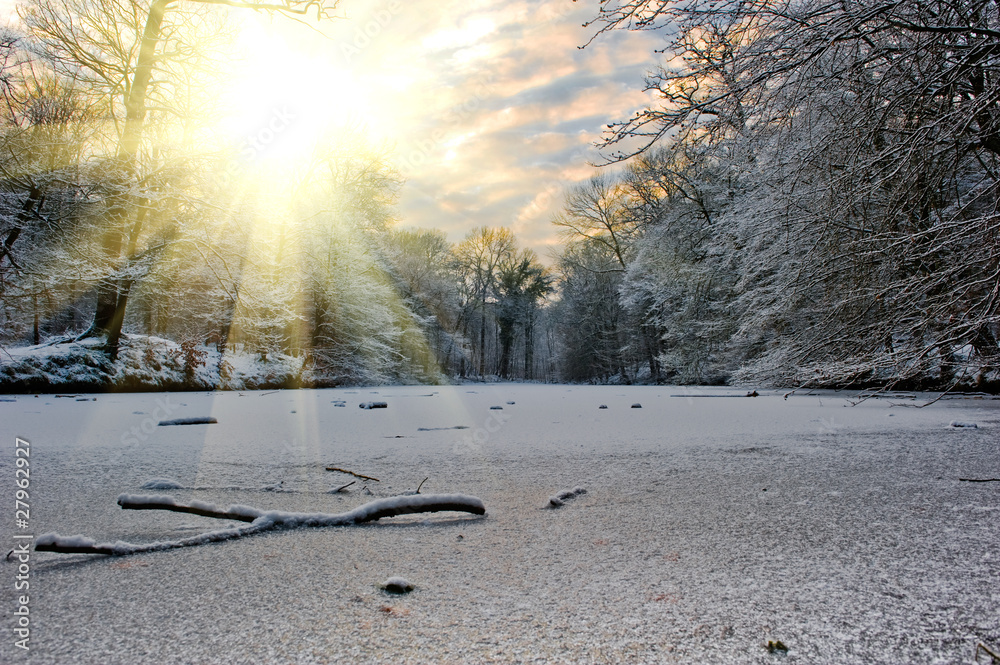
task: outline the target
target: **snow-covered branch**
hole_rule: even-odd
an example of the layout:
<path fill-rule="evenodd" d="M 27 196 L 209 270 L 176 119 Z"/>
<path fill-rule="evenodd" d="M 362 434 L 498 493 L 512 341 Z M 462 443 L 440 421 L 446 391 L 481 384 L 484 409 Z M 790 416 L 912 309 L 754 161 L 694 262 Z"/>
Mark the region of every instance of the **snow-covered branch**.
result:
<path fill-rule="evenodd" d="M 384 498 L 369 502 L 344 513 L 296 513 L 276 511 L 266 512 L 252 507 L 236 505 L 223 509 L 212 504 L 196 501 L 186 504 L 178 503 L 170 496 L 122 494 L 117 500 L 122 509 L 149 510 L 155 509 L 189 513 L 215 518 L 251 522 L 247 526 L 215 530 L 184 539 L 138 544 L 124 542 L 100 543 L 81 535 L 67 537 L 52 533 L 41 535 L 36 542 L 35 551 L 70 553 L 99 554 L 118 556 L 187 547 L 233 539 L 280 528 L 323 527 L 358 525 L 400 515 L 449 511 L 485 515 L 485 505 L 480 498 L 461 494 L 409 495 Z"/>

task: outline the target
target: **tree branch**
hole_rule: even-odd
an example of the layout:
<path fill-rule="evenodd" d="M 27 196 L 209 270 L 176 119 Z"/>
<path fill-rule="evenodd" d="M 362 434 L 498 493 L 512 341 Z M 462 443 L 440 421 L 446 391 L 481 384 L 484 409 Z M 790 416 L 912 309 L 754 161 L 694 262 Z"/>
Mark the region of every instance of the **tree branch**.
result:
<path fill-rule="evenodd" d="M 122 494 L 117 500 L 122 509 L 149 510 L 157 509 L 195 514 L 208 517 L 250 522 L 248 526 L 218 530 L 179 540 L 137 544 L 123 542 L 99 543 L 83 536 L 64 537 L 54 533 L 44 534 L 37 539 L 35 550 L 62 553 L 119 556 L 187 547 L 234 539 L 281 528 L 320 527 L 357 525 L 399 515 L 451 511 L 482 515 L 487 513 L 482 499 L 460 494 L 426 495 L 405 495 L 375 500 L 347 512 L 338 514 L 266 512 L 247 506 L 234 506 L 224 509 L 203 502 L 179 503 L 169 496 Z"/>

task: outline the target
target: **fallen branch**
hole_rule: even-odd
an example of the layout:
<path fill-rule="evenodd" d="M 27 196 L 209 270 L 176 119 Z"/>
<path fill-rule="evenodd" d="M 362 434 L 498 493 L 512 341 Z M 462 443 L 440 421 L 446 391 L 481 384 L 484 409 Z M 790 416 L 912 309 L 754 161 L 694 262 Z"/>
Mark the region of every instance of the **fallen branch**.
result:
<path fill-rule="evenodd" d="M 448 511 L 485 515 L 485 506 L 479 498 L 458 494 L 438 495 L 410 495 L 393 497 L 372 501 L 347 512 L 338 514 L 269 512 L 246 506 L 231 506 L 225 510 L 203 502 L 179 504 L 171 497 L 121 495 L 117 501 L 123 509 L 160 509 L 178 512 L 186 512 L 210 517 L 252 522 L 246 526 L 218 530 L 174 541 L 161 541 L 145 544 L 134 544 L 125 542 L 99 543 L 81 535 L 66 537 L 53 533 L 44 534 L 36 540 L 35 550 L 62 553 L 119 556 L 187 547 L 238 538 L 281 528 L 347 526 L 361 524 L 399 515 Z"/>
<path fill-rule="evenodd" d="M 352 471 L 336 467 L 329 466 L 325 468 L 328 471 L 334 471 L 343 473 L 348 474 L 363 480 L 369 480 L 377 482 L 380 482 L 379 479 L 369 476 L 352 472 Z"/>
<path fill-rule="evenodd" d="M 123 494 L 118 497 L 117 502 L 123 509 L 140 510 L 164 510 L 194 514 L 202 516 L 223 519 L 229 519 L 247 522 L 252 522 L 263 514 L 263 511 L 247 506 L 235 505 L 223 510 L 211 504 L 193 500 L 190 504 L 178 504 L 173 497 L 162 495 L 131 495 Z"/>
<path fill-rule="evenodd" d="M 959 481 L 966 482 L 980 483 L 993 482 L 1000 482 L 1000 478 L 979 479 L 975 479 L 959 478 Z"/>
<path fill-rule="evenodd" d="M 199 424 L 217 424 L 217 419 L 213 417 L 192 417 L 188 418 L 183 418 L 159 421 L 158 426 L 164 426 L 194 425 Z"/>
<path fill-rule="evenodd" d="M 994 664 L 1000 662 L 1000 654 L 989 648 L 981 642 L 979 642 L 976 647 L 975 656 L 975 661 L 978 662 L 979 660 L 980 651 L 981 651 L 990 656 Z"/>

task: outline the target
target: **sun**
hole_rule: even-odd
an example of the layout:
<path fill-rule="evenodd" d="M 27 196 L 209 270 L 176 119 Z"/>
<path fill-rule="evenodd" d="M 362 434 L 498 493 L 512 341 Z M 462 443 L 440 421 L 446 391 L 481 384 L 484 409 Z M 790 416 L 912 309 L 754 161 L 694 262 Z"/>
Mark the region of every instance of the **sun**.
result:
<path fill-rule="evenodd" d="M 237 40 L 234 69 L 230 82 L 220 94 L 222 117 L 218 130 L 225 143 L 235 144 L 242 160 L 274 167 L 275 162 L 291 163 L 308 159 L 323 138 L 339 129 L 363 127 L 371 140 L 380 140 L 383 121 L 382 103 L 372 77 L 338 62 L 335 44 L 325 41 L 297 39 L 305 28 L 294 24 L 290 27 L 273 22 L 263 23 L 249 20 Z"/>

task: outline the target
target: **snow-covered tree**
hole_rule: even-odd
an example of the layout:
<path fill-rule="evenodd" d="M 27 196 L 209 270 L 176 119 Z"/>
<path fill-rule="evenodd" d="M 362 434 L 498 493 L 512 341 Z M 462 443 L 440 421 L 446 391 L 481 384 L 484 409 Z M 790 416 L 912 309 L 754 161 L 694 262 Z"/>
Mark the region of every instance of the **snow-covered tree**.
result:
<path fill-rule="evenodd" d="M 910 0 L 875 6 L 858 1 L 603 1 L 597 29 L 660 29 L 672 35 L 663 65 L 649 75 L 646 88 L 658 94 L 662 103 L 612 126 L 606 142 L 612 161 L 643 153 L 654 145 L 699 156 L 698 161 L 725 168 L 732 199 L 715 222 L 719 246 L 735 276 L 733 354 L 746 363 L 738 378 L 790 383 L 853 383 L 986 381 L 1000 360 L 996 339 L 1000 320 L 997 194 L 1000 151 L 1000 63 L 996 55 L 1000 8 L 986 0 Z M 959 374 L 965 367 L 981 369 L 978 379 Z"/>

